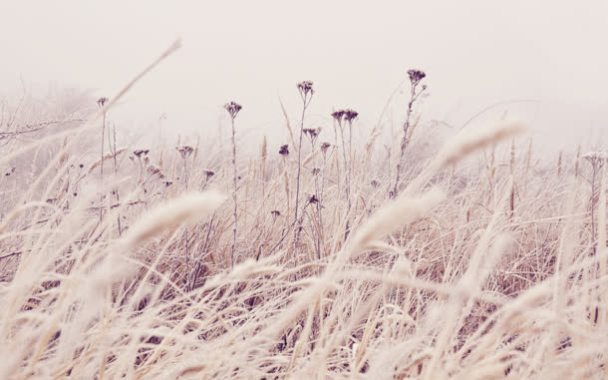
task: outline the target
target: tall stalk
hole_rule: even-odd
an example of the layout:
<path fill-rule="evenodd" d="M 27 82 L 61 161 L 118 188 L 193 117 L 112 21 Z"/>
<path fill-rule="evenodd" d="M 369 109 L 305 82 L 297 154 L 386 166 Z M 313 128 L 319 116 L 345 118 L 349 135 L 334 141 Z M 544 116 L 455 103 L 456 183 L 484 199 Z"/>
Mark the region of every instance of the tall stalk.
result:
<path fill-rule="evenodd" d="M 105 138 L 106 116 L 106 111 L 104 107 L 108 100 L 106 97 L 102 97 L 97 100 L 98 105 L 102 110 L 101 146 L 100 151 L 100 173 L 101 189 L 103 192 L 104 167 L 104 144 Z M 100 222 L 103 217 L 103 193 L 101 195 L 101 201 L 99 211 L 100 209 Z"/>
<path fill-rule="evenodd" d="M 314 93 L 313 86 L 313 82 L 309 81 L 304 81 L 296 84 L 302 100 L 302 111 L 300 123 L 300 132 L 298 146 L 298 157 L 297 166 L 296 187 L 295 212 L 294 223 L 296 226 L 296 232 L 298 229 L 298 221 L 299 201 L 300 191 L 301 171 L 302 145 L 304 130 L 305 113 L 312 99 Z"/>
<path fill-rule="evenodd" d="M 232 134 L 231 138 L 232 146 L 232 155 L 233 177 L 233 190 L 232 194 L 233 202 L 233 236 L 231 250 L 231 266 L 234 267 L 235 263 L 235 256 L 237 236 L 237 224 L 238 220 L 237 209 L 237 172 L 236 149 L 236 142 L 235 119 L 237 115 L 242 108 L 242 106 L 232 100 L 230 103 L 226 103 L 224 107 L 229 114 L 231 119 L 231 126 Z"/>
<path fill-rule="evenodd" d="M 414 104 L 419 97 L 426 89 L 426 85 L 423 85 L 418 91 L 418 86 L 420 83 L 427 75 L 421 70 L 409 70 L 408 73 L 411 85 L 410 92 L 410 98 L 408 102 L 406 113 L 406 118 L 402 127 L 403 134 L 400 146 L 400 155 L 397 164 L 395 180 L 392 192 L 392 196 L 396 196 L 400 182 L 403 162 L 405 158 L 405 152 L 408 145 L 411 134 L 412 123 L 411 119 Z"/>

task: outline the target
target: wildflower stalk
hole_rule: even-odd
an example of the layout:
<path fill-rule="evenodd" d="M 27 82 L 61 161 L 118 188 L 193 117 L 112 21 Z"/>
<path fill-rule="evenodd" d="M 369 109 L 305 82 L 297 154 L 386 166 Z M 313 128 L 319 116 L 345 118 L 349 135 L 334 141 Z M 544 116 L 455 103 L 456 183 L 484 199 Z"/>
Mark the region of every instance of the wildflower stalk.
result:
<path fill-rule="evenodd" d="M 314 93 L 312 81 L 305 81 L 298 83 L 297 87 L 301 97 L 303 106 L 302 107 L 302 113 L 300 123 L 300 133 L 298 145 L 298 154 L 296 184 L 295 212 L 294 223 L 298 223 L 299 200 L 300 192 L 301 170 L 302 143 L 303 139 L 305 114 Z M 296 232 L 298 229 L 296 225 Z"/>
<path fill-rule="evenodd" d="M 97 101 L 98 106 L 103 110 L 102 115 L 102 126 L 101 137 L 100 160 L 100 174 L 101 188 L 103 192 L 104 162 L 104 149 L 106 118 L 106 111 L 104 107 L 108 100 L 109 99 L 105 97 L 100 97 Z M 103 217 L 103 207 L 101 206 L 103 203 L 103 193 L 101 194 L 100 215 L 100 222 Z"/>
<path fill-rule="evenodd" d="M 400 146 L 400 155 L 398 161 L 394 186 L 392 192 L 393 198 L 397 193 L 401 178 L 402 167 L 405 156 L 405 151 L 409 143 L 412 125 L 411 122 L 411 118 L 413 111 L 413 107 L 415 102 L 418 98 L 426 89 L 426 85 L 423 85 L 418 92 L 418 85 L 426 76 L 425 72 L 418 70 L 409 70 L 408 73 L 411 85 L 410 92 L 410 98 L 408 102 L 406 113 L 406 118 L 402 128 L 403 134 Z"/>
<path fill-rule="evenodd" d="M 238 220 L 237 209 L 237 174 L 236 151 L 236 142 L 235 119 L 242 106 L 232 101 L 224 105 L 231 118 L 231 127 L 232 155 L 233 177 L 233 190 L 232 194 L 233 202 L 233 236 L 231 250 L 231 265 L 234 269 L 235 261 L 235 255 L 237 235 L 237 224 Z"/>

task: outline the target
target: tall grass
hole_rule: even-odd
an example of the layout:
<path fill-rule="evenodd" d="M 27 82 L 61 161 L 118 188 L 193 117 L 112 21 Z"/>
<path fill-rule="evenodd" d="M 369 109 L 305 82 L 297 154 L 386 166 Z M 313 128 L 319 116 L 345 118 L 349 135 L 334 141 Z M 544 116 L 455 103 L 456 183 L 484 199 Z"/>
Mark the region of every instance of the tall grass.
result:
<path fill-rule="evenodd" d="M 520 124 L 504 124 L 479 130 L 467 129 L 434 148 L 435 153 L 423 154 L 412 135 L 411 103 L 407 110 L 407 150 L 401 151 L 403 141 L 391 147 L 400 171 L 386 170 L 373 133 L 362 150 L 356 144 L 340 147 L 322 144 L 298 145 L 294 155 L 262 141 L 262 154 L 228 162 L 198 152 L 186 162 L 178 150 L 151 151 L 136 165 L 119 159 L 122 148 L 81 170 L 75 170 L 85 158 L 84 147 L 62 143 L 94 127 L 80 127 L 34 140 L 11 144 L 1 161 L 0 242 L 0 378 L 146 379 L 151 378 L 425 378 L 604 378 L 606 374 L 606 210 L 604 156 L 594 154 L 593 165 L 560 152 L 558 176 L 553 164 L 531 164 L 532 145 L 525 142 Z M 57 152 L 33 180 L 19 178 L 10 168 L 29 159 L 28 153 L 55 147 Z M 100 200 L 101 193 L 84 189 L 102 182 L 94 168 L 114 158 L 115 171 L 105 171 L 103 181 L 122 195 L 113 202 Z M 501 150 L 499 143 L 516 139 L 524 146 Z M 236 171 L 242 175 L 238 182 L 238 202 L 225 201 L 236 188 Z M 16 198 L 11 190 L 17 181 L 27 189 Z M 235 245 L 246 260 L 234 261 Z M 492 160 L 478 161 L 490 149 Z M 113 233 L 117 219 L 123 233 Z M 105 115 L 115 98 L 102 109 Z"/>

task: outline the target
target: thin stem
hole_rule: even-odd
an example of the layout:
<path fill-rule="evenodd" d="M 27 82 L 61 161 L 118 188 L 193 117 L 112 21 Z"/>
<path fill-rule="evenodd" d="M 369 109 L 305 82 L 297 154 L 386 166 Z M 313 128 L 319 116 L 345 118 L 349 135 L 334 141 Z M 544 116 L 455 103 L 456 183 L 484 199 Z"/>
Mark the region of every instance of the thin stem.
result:
<path fill-rule="evenodd" d="M 237 213 L 237 177 L 236 154 L 236 147 L 235 128 L 234 117 L 231 118 L 232 136 L 232 155 L 233 177 L 233 192 L 232 196 L 233 200 L 233 238 L 231 250 L 231 264 L 233 268 L 235 264 L 235 254 L 237 235 L 237 220 L 238 222 Z"/>

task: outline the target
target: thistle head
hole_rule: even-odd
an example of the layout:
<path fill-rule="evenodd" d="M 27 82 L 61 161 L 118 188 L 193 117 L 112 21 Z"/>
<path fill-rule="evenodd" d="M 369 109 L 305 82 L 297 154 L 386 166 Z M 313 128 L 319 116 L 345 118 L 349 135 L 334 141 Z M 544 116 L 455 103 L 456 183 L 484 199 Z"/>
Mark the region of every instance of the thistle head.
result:
<path fill-rule="evenodd" d="M 230 117 L 234 120 L 239 112 L 242 108 L 242 106 L 234 101 L 230 101 L 223 106 L 230 115 Z"/>

